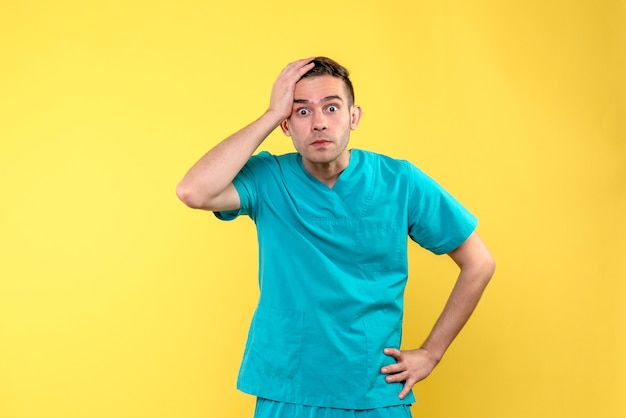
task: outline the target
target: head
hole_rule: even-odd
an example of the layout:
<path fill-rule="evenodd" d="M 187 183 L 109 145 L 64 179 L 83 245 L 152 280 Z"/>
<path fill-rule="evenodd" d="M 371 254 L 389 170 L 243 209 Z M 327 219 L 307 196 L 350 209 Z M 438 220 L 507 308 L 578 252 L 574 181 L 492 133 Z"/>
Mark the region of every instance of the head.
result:
<path fill-rule="evenodd" d="M 332 59 L 320 56 L 313 59 L 314 67 L 303 75 L 301 79 L 326 75 L 338 78 L 344 82 L 350 106 L 354 105 L 355 99 L 353 86 L 349 77 L 349 73 L 347 69 Z"/>
<path fill-rule="evenodd" d="M 348 77 L 348 70 L 329 58 L 319 57 L 313 60 L 315 65 L 296 83 L 292 112 L 289 118 L 282 122 L 281 127 L 284 133 L 291 138 L 296 150 L 300 153 L 307 168 L 318 167 L 334 167 L 340 170 L 348 164 L 350 154 L 347 148 L 351 130 L 356 129 L 361 117 L 361 108 L 354 104 L 354 96 L 352 84 Z"/>

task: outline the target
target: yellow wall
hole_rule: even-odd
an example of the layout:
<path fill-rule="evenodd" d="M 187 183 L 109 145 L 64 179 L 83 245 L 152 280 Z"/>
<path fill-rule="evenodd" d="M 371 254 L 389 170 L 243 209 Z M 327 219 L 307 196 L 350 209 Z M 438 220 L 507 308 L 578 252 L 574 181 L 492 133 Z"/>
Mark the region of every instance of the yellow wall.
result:
<path fill-rule="evenodd" d="M 350 67 L 364 117 L 351 145 L 409 159 L 435 177 L 481 218 L 480 232 L 498 258 L 498 272 L 479 309 L 434 375 L 416 387 L 415 417 L 622 417 L 626 415 L 626 288 L 625 227 L 626 199 L 626 5 L 620 0 L 438 1 L 276 2 L 242 1 L 4 1 L 0 8 L 0 418 L 250 417 L 254 400 L 234 390 L 236 374 L 257 292 L 255 235 L 249 219 L 222 224 L 210 214 L 191 211 L 177 201 L 173 189 L 186 170 L 207 148 L 264 111 L 273 79 L 287 61 L 323 53 Z M 435 257 L 412 246 L 405 346 L 417 346 L 430 328 L 453 281 L 455 270 L 447 257 Z M 276 132 L 263 147 L 278 152 L 291 150 L 289 140 Z"/>

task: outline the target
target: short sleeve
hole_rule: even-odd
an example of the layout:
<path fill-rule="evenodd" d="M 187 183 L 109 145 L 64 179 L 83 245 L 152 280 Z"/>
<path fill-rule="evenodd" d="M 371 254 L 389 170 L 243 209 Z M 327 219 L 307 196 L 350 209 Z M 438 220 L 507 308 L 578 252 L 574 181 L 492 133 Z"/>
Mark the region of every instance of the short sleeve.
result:
<path fill-rule="evenodd" d="M 410 238 L 424 248 L 436 254 L 445 254 L 451 252 L 463 243 L 476 228 L 478 221 L 476 217 L 472 214 L 455 198 L 434 180 L 412 164 L 407 162 L 410 177 L 409 226 L 409 234 Z"/>
<path fill-rule="evenodd" d="M 235 219 L 241 215 L 247 215 L 254 220 L 256 211 L 255 210 L 256 203 L 258 199 L 258 181 L 264 177 L 264 171 L 268 166 L 268 164 L 273 158 L 270 153 L 264 151 L 256 155 L 253 155 L 244 166 L 233 180 L 233 184 L 240 198 L 240 208 L 235 210 L 223 211 L 218 211 L 214 212 L 215 216 L 220 220 L 229 221 Z"/>

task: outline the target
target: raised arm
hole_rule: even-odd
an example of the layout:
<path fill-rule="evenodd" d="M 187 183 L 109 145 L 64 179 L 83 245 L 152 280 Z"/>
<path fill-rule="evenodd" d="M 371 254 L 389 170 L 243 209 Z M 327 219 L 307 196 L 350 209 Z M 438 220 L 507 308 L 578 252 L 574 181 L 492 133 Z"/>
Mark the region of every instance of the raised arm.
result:
<path fill-rule="evenodd" d="M 437 365 L 450 345 L 472 314 L 493 274 L 495 269 L 494 259 L 478 235 L 474 232 L 455 250 L 448 254 L 460 268 L 460 273 L 443 311 L 422 347 L 415 350 L 400 350 L 396 348 L 385 348 L 385 354 L 395 357 L 397 363 L 382 368 L 381 373 L 389 375 L 385 378 L 389 382 L 404 382 L 404 388 L 398 396 L 402 399 L 408 394 L 413 385 L 427 377 Z"/>
<path fill-rule="evenodd" d="M 232 183 L 234 178 L 259 146 L 280 123 L 289 117 L 292 111 L 293 105 L 295 85 L 302 76 L 313 67 L 312 58 L 292 62 L 284 68 L 273 85 L 269 107 L 258 119 L 224 140 L 209 151 L 197 162 L 190 169 L 178 185 L 176 191 L 178 197 L 188 206 L 192 208 L 218 211 L 236 209 L 240 207 L 239 196 Z"/>

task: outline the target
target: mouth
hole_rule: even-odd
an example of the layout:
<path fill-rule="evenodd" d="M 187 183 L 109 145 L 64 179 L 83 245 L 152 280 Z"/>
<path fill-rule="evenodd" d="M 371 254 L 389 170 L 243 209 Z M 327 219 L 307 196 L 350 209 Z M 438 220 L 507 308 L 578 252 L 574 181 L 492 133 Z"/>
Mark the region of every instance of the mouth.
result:
<path fill-rule="evenodd" d="M 330 141 L 323 139 L 317 139 L 311 143 L 311 146 L 318 147 L 327 146 L 325 145 L 331 144 L 331 141 Z"/>

